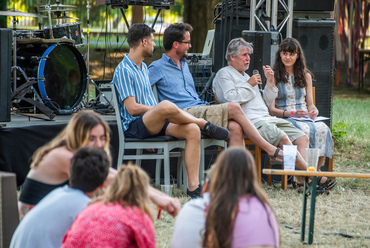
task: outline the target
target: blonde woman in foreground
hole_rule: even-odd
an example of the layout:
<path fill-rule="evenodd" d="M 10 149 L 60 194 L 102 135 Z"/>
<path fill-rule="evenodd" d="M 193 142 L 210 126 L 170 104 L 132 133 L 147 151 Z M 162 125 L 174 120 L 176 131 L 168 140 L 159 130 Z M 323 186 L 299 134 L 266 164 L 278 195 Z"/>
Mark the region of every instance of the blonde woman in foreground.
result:
<path fill-rule="evenodd" d="M 64 237 L 62 247 L 146 247 L 148 248 L 155 247 L 155 239 L 153 221 L 153 216 L 150 209 L 148 192 L 149 184 L 149 178 L 141 168 L 131 165 L 126 166 L 124 165 L 120 167 L 115 178 L 108 187 L 102 200 L 89 205 L 85 210 L 78 215 L 75 221 Z"/>

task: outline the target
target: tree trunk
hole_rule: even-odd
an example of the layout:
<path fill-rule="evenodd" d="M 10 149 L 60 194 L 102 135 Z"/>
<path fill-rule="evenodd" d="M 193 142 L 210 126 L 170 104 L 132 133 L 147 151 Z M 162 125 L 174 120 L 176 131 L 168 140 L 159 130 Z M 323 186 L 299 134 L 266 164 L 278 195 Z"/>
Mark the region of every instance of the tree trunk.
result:
<path fill-rule="evenodd" d="M 207 34 L 208 30 L 214 29 L 214 25 L 212 22 L 214 18 L 213 11 L 216 4 L 220 2 L 220 0 L 184 0 L 184 22 L 191 24 L 194 30 L 191 35 L 192 48 L 190 50 L 191 53 L 198 52 L 196 53 L 202 52 Z"/>
<path fill-rule="evenodd" d="M 143 23 L 144 18 L 143 17 L 143 6 L 132 6 L 132 24 L 139 23 Z"/>

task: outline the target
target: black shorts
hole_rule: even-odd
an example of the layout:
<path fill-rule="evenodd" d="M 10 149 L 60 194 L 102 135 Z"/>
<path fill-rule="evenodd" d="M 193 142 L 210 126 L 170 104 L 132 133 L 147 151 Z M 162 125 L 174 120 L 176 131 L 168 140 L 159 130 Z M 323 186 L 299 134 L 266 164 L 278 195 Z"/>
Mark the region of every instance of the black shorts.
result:
<path fill-rule="evenodd" d="M 167 120 L 159 133 L 154 135 L 150 134 L 144 124 L 142 118 L 142 116 L 139 117 L 130 123 L 128 128 L 124 133 L 126 138 L 127 137 L 133 138 L 144 139 L 150 137 L 157 136 L 161 136 L 165 135 L 165 132 L 167 127 L 169 123 Z"/>

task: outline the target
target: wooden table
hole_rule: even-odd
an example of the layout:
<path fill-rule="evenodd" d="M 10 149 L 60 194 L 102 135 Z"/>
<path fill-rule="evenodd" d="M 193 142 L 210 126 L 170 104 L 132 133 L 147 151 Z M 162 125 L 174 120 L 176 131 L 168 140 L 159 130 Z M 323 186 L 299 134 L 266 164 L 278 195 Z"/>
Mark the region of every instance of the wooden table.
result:
<path fill-rule="evenodd" d="M 314 224 L 315 215 L 316 193 L 317 177 L 321 176 L 328 177 L 336 177 L 359 178 L 365 178 L 370 179 L 370 174 L 356 173 L 329 172 L 305 171 L 290 171 L 274 169 L 263 169 L 263 173 L 269 175 L 285 175 L 304 176 L 305 178 L 303 197 L 302 215 L 301 230 L 301 242 L 304 242 L 305 236 L 306 213 L 307 207 L 307 199 L 310 194 L 311 196 L 311 203 L 309 221 L 309 225 L 308 230 L 309 228 L 308 239 L 308 244 L 313 244 Z M 308 184 L 309 177 L 312 177 L 312 183 Z M 313 184 L 316 187 L 312 187 Z"/>

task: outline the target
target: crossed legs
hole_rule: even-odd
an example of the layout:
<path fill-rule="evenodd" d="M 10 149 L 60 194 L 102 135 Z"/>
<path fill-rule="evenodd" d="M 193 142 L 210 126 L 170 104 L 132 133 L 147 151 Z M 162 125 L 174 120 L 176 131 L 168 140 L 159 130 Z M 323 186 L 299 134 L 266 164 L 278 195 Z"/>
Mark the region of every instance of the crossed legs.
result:
<path fill-rule="evenodd" d="M 188 189 L 191 191 L 195 190 L 199 184 L 199 178 L 200 148 L 200 140 L 201 138 L 200 129 L 203 129 L 206 123 L 204 119 L 197 118 L 180 109 L 174 104 L 168 101 L 162 101 L 144 114 L 143 119 L 144 124 L 149 132 L 154 135 L 160 132 L 166 120 L 170 122 L 166 130 L 166 134 L 178 138 L 182 138 L 186 139 L 185 156 L 185 163 L 188 174 Z"/>
<path fill-rule="evenodd" d="M 228 128 L 230 132 L 229 141 L 230 139 L 230 146 L 244 146 L 244 140 L 243 136 L 245 135 L 259 146 L 269 154 L 267 155 L 274 155 L 276 147 L 267 142 L 259 133 L 255 126 L 247 117 L 243 111 L 238 103 L 228 103 L 228 115 L 229 123 Z M 281 151 L 279 155 L 283 155 Z"/>

